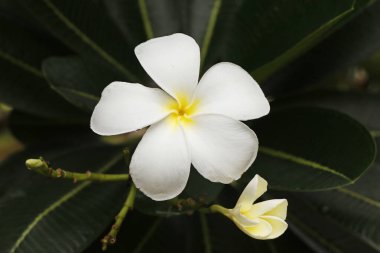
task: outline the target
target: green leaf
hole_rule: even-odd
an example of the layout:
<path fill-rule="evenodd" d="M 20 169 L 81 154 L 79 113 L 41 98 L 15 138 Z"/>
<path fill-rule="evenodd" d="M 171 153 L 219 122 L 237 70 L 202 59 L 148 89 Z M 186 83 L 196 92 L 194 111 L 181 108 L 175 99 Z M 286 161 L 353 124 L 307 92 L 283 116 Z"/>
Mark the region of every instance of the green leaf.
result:
<path fill-rule="evenodd" d="M 142 20 L 141 9 L 139 2 L 142 1 L 132 0 L 105 0 L 104 4 L 112 20 L 119 29 L 123 35 L 125 39 L 129 42 L 132 47 L 134 47 L 143 42 L 147 39 L 147 37 Z"/>
<path fill-rule="evenodd" d="M 286 195 L 283 193 L 279 193 L 278 196 L 285 197 L 289 200 L 289 207 L 287 220 L 292 231 L 311 248 L 316 252 L 327 253 L 325 252 L 338 253 L 349 253 L 364 252 L 373 253 L 378 251 L 372 248 L 367 244 L 352 234 L 351 231 L 346 229 L 328 217 L 329 207 L 325 205 L 312 205 L 308 199 L 301 196 L 306 194 L 295 193 Z M 313 195 L 323 195 L 329 192 L 320 192 L 318 193 L 313 193 Z"/>
<path fill-rule="evenodd" d="M 96 184 L 88 182 L 80 183 L 75 183 L 65 180 L 46 178 L 25 170 L 24 159 L 42 154 L 56 166 L 77 171 L 96 170 L 107 171 L 116 166 L 120 169 L 111 171 L 120 171 L 124 163 L 118 163 L 121 158 L 121 151 L 117 148 L 111 148 L 92 143 L 88 143 L 74 148 L 63 147 L 55 148 L 47 145 L 45 149 L 40 148 L 23 152 L 2 164 L 0 171 L 0 233 L 2 240 L 0 247 L 0 252 L 81 252 L 95 239 L 103 232 L 121 206 L 127 190 L 125 183 Z"/>
<path fill-rule="evenodd" d="M 0 12 L 2 13 L 2 17 L 5 18 L 11 22 L 14 22 L 18 24 L 22 24 L 23 27 L 26 28 L 32 32 L 41 33 L 39 34 L 44 33 L 43 29 L 30 13 L 25 9 L 23 8 L 22 7 L 18 1 L 10 0 L 4 0 L 0 1 Z"/>
<path fill-rule="evenodd" d="M 377 229 L 380 225 L 380 194 L 377 190 L 380 177 L 380 153 L 378 150 L 376 163 L 354 184 L 346 188 L 341 188 L 331 191 L 316 193 L 311 193 L 300 195 L 304 201 L 316 209 L 322 210 L 321 214 L 323 219 L 327 219 L 339 225 L 349 233 L 353 234 L 359 240 L 368 247 L 372 247 L 375 251 L 380 251 L 380 234 Z M 380 129 L 380 119 L 377 114 L 380 109 L 380 95 L 361 93 L 329 91 L 317 91 L 288 98 L 277 102 L 277 105 L 281 104 L 316 105 L 323 107 L 335 109 L 348 114 L 363 124 L 374 133 Z M 360 252 L 371 252 L 368 250 L 360 250 Z M 376 137 L 378 145 L 380 140 Z M 319 223 L 325 223 L 320 220 Z"/>
<path fill-rule="evenodd" d="M 347 20 L 360 11 L 369 1 L 354 1 L 350 0 L 340 1 L 305 1 L 297 0 L 287 1 L 279 0 L 270 2 L 264 0 L 260 1 L 221 1 L 221 6 L 210 46 L 210 56 L 207 60 L 207 66 L 213 65 L 219 55 L 224 55 L 223 60 L 231 61 L 240 65 L 249 71 L 258 74 L 257 79 L 261 81 L 277 70 L 314 46 Z M 224 19 L 223 13 L 227 13 L 227 19 Z"/>
<path fill-rule="evenodd" d="M 368 246 L 373 247 L 376 251 L 380 251 L 380 232 L 377 230 L 380 225 L 380 195 L 378 191 L 374 190 L 378 188 L 378 184 L 380 177 L 380 164 L 377 163 L 355 184 L 347 188 L 340 188 L 336 190 L 319 193 L 312 193 L 306 194 L 302 197 L 307 200 L 316 207 L 324 207 L 324 215 L 343 227 L 358 238 L 365 242 Z"/>
<path fill-rule="evenodd" d="M 205 35 L 214 2 L 213 0 L 194 0 L 188 1 L 166 0 L 154 1 L 156 0 L 106 0 L 105 4 L 112 18 L 129 41 L 135 46 L 139 43 L 143 42 L 149 38 L 163 36 L 178 32 L 186 33 L 191 36 L 201 45 Z"/>
<path fill-rule="evenodd" d="M 203 248 L 201 243 L 201 239 L 198 215 L 190 216 L 177 216 L 164 219 L 145 215 L 135 212 L 130 212 L 126 218 L 124 225 L 119 233 L 118 241 L 115 245 L 110 247 L 106 252 L 114 253 L 129 252 L 134 253 L 159 252 L 172 253 L 180 251 L 183 252 L 202 252 Z M 98 243 L 94 243 L 90 248 L 84 251 L 90 253 L 98 253 L 102 252 Z"/>
<path fill-rule="evenodd" d="M 371 1 L 374 3 L 362 12 L 306 54 L 280 71 L 263 86 L 266 91 L 272 95 L 284 95 L 284 92 L 288 92 L 299 89 L 300 87 L 317 83 L 337 71 L 353 65 L 365 60 L 380 49 L 380 30 L 378 25 L 380 21 L 380 17 L 378 14 L 380 11 L 380 2 L 376 1 Z"/>
<path fill-rule="evenodd" d="M 283 252 L 303 252 L 308 253 L 313 252 L 302 241 L 295 237 L 293 233 L 289 230 L 279 238 L 275 240 L 256 240 L 246 235 L 241 231 L 237 227 L 233 222 L 222 216 L 216 215 L 208 215 L 207 219 L 210 229 L 209 227 L 211 242 L 211 246 L 212 252 L 218 252 L 222 253 L 233 252 L 246 252 L 248 251 L 264 253 Z"/>
<path fill-rule="evenodd" d="M 296 58 L 300 55 L 306 52 L 316 44 L 327 35 L 331 33 L 331 29 L 348 16 L 355 10 L 355 1 L 350 8 L 328 21 L 324 24 L 305 37 L 292 47 L 285 51 L 280 55 L 275 58 L 275 59 L 253 71 L 252 74 L 257 80 L 264 80 L 266 79 L 277 70 L 284 66 Z"/>
<path fill-rule="evenodd" d="M 52 118 L 71 117 L 80 115 L 78 111 L 53 91 L 46 82 L 40 69 L 42 59 L 53 53 L 62 51 L 56 47 L 55 43 L 32 33 L 16 23 L 9 22 L 4 18 L 0 17 L 0 35 L 2 39 L 0 41 L 0 67 L 2 71 L 0 78 L 0 101 L 8 104 L 17 109 L 38 115 Z"/>
<path fill-rule="evenodd" d="M 205 247 L 205 242 L 202 227 L 202 223 L 198 213 L 191 216 L 178 216 L 167 218 L 160 218 L 152 217 L 133 212 L 129 214 L 119 234 L 118 242 L 107 250 L 111 253 L 122 253 L 126 252 L 137 253 L 165 252 L 168 253 L 181 251 L 186 253 L 199 252 L 208 252 Z M 312 252 L 303 242 L 295 237 L 293 233 L 289 231 L 279 239 L 268 241 L 261 241 L 253 239 L 247 236 L 236 227 L 231 221 L 215 213 L 214 215 L 207 215 L 206 221 L 208 229 L 211 252 L 215 253 L 234 252 L 240 253 L 249 252 L 271 253 L 276 252 L 300 252 L 307 253 Z M 96 253 L 101 252 L 99 245 L 96 241 L 85 253 Z"/>
<path fill-rule="evenodd" d="M 246 182 L 252 178 L 255 174 L 259 174 L 270 182 L 272 188 L 301 191 L 322 190 L 354 183 L 371 164 L 375 156 L 375 144 L 370 134 L 360 123 L 345 115 L 338 112 L 326 109 L 309 107 L 288 107 L 276 109 L 272 107 L 272 112 L 267 116 L 249 123 L 252 128 L 258 135 L 260 144 L 258 157 L 251 168 L 244 176 Z"/>
<path fill-rule="evenodd" d="M 273 106 L 289 106 L 302 105 L 315 106 L 333 109 L 341 112 L 347 114 L 358 121 L 365 126 L 366 126 L 369 131 L 376 131 L 380 130 L 380 119 L 378 116 L 378 112 L 380 109 L 380 95 L 376 94 L 371 94 L 363 92 L 346 92 L 331 90 L 321 90 L 319 91 L 314 91 L 295 95 L 274 101 Z"/>
<path fill-rule="evenodd" d="M 100 97 L 102 91 L 110 82 L 123 80 L 123 76 L 118 72 L 96 63 L 77 57 L 63 57 L 61 58 L 53 57 L 45 60 L 42 67 L 43 68 L 44 74 L 52 87 L 56 91 L 73 104 L 89 112 L 92 112 Z"/>
<path fill-rule="evenodd" d="M 68 119 L 64 118 L 60 119 L 49 119 L 36 116 L 25 113 L 15 110 L 13 110 L 10 115 L 9 120 L 9 127 L 12 133 L 18 140 L 27 145 L 36 144 L 43 142 L 56 142 L 54 143 L 71 141 L 71 144 L 93 140 L 99 138 L 90 130 L 89 123 L 90 119 L 87 117 L 77 119 L 73 118 Z"/>
<path fill-rule="evenodd" d="M 217 61 L 225 60 L 234 62 L 253 72 L 258 80 L 262 80 L 314 46 L 347 20 L 360 11 L 369 1 L 365 0 L 359 1 L 346 0 L 338 3 L 329 1 L 304 1 L 294 0 L 290 5 L 288 2 L 279 0 L 269 3 L 265 1 L 229 1 L 217 0 L 200 1 L 196 0 L 184 2 L 169 0 L 158 1 L 150 0 L 128 1 L 112 0 L 106 2 L 109 12 L 116 23 L 128 38 L 135 38 L 134 45 L 149 38 L 162 36 L 178 32 L 183 32 L 193 36 L 201 47 L 202 61 L 209 54 L 207 65 L 209 66 Z"/>
<path fill-rule="evenodd" d="M 104 14 L 104 6 L 101 0 L 83 1 L 78 2 L 74 0 L 61 1 L 51 0 L 29 0 L 20 2 L 33 13 L 36 18 L 55 36 L 73 50 L 86 58 L 102 62 L 107 64 L 124 75 L 130 81 L 137 81 L 137 70 L 141 71 L 141 68 L 137 69 L 139 65 L 131 47 L 127 44 L 119 30 L 114 26 L 108 15 Z"/>
<path fill-rule="evenodd" d="M 146 40 L 155 37 L 167 35 L 181 31 L 183 32 L 181 28 L 181 19 L 184 15 L 181 15 L 184 10 L 183 6 L 183 2 L 172 0 L 153 1 L 149 0 L 132 0 L 128 1 L 118 0 L 112 0 L 110 1 L 105 1 L 105 3 L 108 8 L 110 14 L 114 21 L 123 32 L 126 38 L 133 41 L 134 46 L 145 41 Z"/>

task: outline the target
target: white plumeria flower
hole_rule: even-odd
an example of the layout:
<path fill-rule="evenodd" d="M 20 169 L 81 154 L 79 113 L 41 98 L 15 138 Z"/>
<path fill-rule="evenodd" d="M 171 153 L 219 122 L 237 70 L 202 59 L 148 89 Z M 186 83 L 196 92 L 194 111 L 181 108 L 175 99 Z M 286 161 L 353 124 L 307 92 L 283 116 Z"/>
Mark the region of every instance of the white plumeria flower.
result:
<path fill-rule="evenodd" d="M 267 191 L 267 181 L 262 178 L 257 174 L 246 187 L 237 202 L 236 206 L 232 209 L 227 209 L 219 205 L 214 205 L 210 207 L 211 211 L 220 213 L 231 219 L 241 230 L 252 238 L 264 240 L 277 238 L 284 233 L 288 226 L 285 221 L 287 214 L 287 209 L 288 203 L 286 199 L 273 199 L 253 204 L 257 199 Z"/>
<path fill-rule="evenodd" d="M 269 113 L 270 107 L 268 102 L 259 86 L 245 70 L 234 64 L 225 62 L 217 64 L 208 70 L 198 83 L 200 64 L 200 50 L 195 40 L 185 34 L 175 34 L 168 36 L 152 39 L 135 47 L 135 53 L 139 61 L 148 74 L 162 89 L 146 87 L 136 83 L 114 82 L 108 85 L 102 93 L 101 99 L 95 108 L 91 120 L 91 129 L 101 135 L 114 135 L 134 131 L 151 125 L 134 152 L 130 166 L 130 174 L 137 188 L 154 200 L 167 200 L 179 195 L 186 186 L 192 163 L 201 175 L 214 182 L 229 183 L 240 178 L 255 160 L 258 148 L 258 141 L 254 132 L 238 120 L 248 120 L 258 118 Z"/>

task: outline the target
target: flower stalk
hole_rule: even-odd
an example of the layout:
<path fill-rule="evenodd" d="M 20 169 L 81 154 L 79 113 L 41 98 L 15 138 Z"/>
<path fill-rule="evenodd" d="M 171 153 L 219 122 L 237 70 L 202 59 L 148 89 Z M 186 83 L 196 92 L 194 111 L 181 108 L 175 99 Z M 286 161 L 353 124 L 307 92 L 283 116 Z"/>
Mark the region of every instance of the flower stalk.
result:
<path fill-rule="evenodd" d="M 97 181 L 101 182 L 116 181 L 125 181 L 129 179 L 129 174 L 112 174 L 94 173 L 90 171 L 83 173 L 67 171 L 60 168 L 56 169 L 52 168 L 42 157 L 38 159 L 28 159 L 26 162 L 26 167 L 30 170 L 39 174 L 49 177 L 59 179 L 59 178 L 66 179 L 70 179 L 75 182 L 80 181 Z"/>
<path fill-rule="evenodd" d="M 228 216 L 229 213 L 228 209 L 222 206 L 215 204 L 214 204 L 210 206 L 209 209 L 211 213 L 220 213 L 226 216 Z"/>
<path fill-rule="evenodd" d="M 102 244 L 102 250 L 106 252 L 108 245 L 115 244 L 117 236 L 118 233 L 126 216 L 126 215 L 130 209 L 133 209 L 136 193 L 136 188 L 134 184 L 132 184 L 130 188 L 130 190 L 126 200 L 122 208 L 118 214 L 115 218 L 115 222 L 112 226 L 110 232 L 101 240 Z"/>

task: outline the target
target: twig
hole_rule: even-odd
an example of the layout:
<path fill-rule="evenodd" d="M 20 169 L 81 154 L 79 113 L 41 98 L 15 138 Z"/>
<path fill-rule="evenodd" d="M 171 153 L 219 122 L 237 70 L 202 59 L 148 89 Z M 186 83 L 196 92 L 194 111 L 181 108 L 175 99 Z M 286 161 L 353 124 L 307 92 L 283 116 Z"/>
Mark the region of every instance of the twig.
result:
<path fill-rule="evenodd" d="M 133 209 L 136 193 L 136 188 L 133 183 L 130 188 L 130 190 L 126 200 L 122 208 L 118 214 L 115 218 L 115 222 L 112 226 L 110 232 L 101 240 L 102 244 L 102 250 L 106 252 L 108 245 L 114 244 L 116 242 L 116 238 L 118 233 L 125 218 L 127 213 L 128 213 L 129 209 Z"/>
<path fill-rule="evenodd" d="M 85 173 L 72 172 L 58 168 L 59 169 L 54 169 L 50 167 L 48 163 L 42 158 L 38 159 L 29 159 L 25 162 L 28 169 L 39 174 L 49 177 L 54 178 L 71 179 L 75 182 L 80 181 L 99 181 L 103 182 L 108 181 L 125 181 L 129 179 L 129 174 L 113 174 L 93 173 L 89 171 Z"/>

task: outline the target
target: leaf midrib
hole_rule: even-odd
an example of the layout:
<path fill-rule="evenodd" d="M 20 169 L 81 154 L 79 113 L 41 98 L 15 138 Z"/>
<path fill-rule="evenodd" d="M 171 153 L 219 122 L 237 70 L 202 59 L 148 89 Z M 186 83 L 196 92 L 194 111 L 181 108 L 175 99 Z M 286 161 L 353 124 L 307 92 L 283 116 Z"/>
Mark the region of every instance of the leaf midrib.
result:
<path fill-rule="evenodd" d="M 59 92 L 60 91 L 65 91 L 81 97 L 97 102 L 101 99 L 99 97 L 86 92 L 77 90 L 75 89 L 63 87 L 57 86 L 52 85 L 53 89 L 55 89 Z"/>
<path fill-rule="evenodd" d="M 102 57 L 102 58 L 115 67 L 127 77 L 130 78 L 130 81 L 137 81 L 137 77 L 128 70 L 119 62 L 104 50 L 94 41 L 90 38 L 82 31 L 67 17 L 61 12 L 57 6 L 53 4 L 50 0 L 42 0 L 43 2 L 52 12 L 64 25 L 81 39 L 81 41 L 89 46 Z"/>
<path fill-rule="evenodd" d="M 251 71 L 250 74 L 261 81 L 265 80 L 274 71 L 267 70 L 274 67 L 271 66 L 279 65 L 275 69 L 275 70 L 286 64 L 286 62 L 293 60 L 297 55 L 294 57 L 291 56 L 293 52 L 300 48 L 301 49 L 311 40 L 316 37 L 321 36 L 330 29 L 341 20 L 355 10 L 356 0 L 354 0 L 350 8 L 337 16 L 329 20 L 313 31 L 304 37 L 293 46 L 286 50 L 281 54 L 272 60 L 258 68 Z M 302 55 L 302 50 L 301 52 Z"/>
<path fill-rule="evenodd" d="M 354 199 L 365 203 L 369 205 L 380 209 L 380 201 L 375 200 L 359 193 L 345 188 L 339 188 L 335 190 L 338 192 L 344 194 Z"/>
<path fill-rule="evenodd" d="M 259 147 L 259 152 L 261 152 L 267 155 L 292 162 L 315 169 L 323 171 L 332 174 L 341 178 L 351 183 L 355 181 L 342 173 L 326 166 L 314 161 L 309 160 L 283 151 L 264 146 Z"/>
<path fill-rule="evenodd" d="M 0 50 L 0 58 L 1 58 L 22 69 L 23 70 L 28 72 L 39 78 L 44 79 L 43 72 L 38 69 L 27 63 L 19 59 L 18 59 L 11 55 L 5 52 Z"/>
<path fill-rule="evenodd" d="M 152 27 L 149 17 L 149 15 L 145 0 L 138 0 L 138 4 L 142 21 L 147 39 L 151 39 L 155 36 L 154 35 Z"/>
<path fill-rule="evenodd" d="M 200 67 L 202 70 L 207 55 L 210 44 L 215 28 L 219 13 L 222 4 L 222 0 L 214 0 L 214 2 L 211 11 L 207 27 L 202 44 L 201 53 L 201 60 Z"/>

